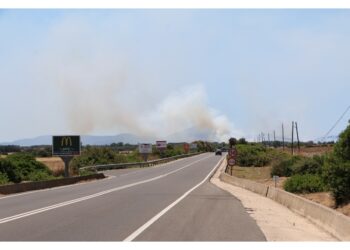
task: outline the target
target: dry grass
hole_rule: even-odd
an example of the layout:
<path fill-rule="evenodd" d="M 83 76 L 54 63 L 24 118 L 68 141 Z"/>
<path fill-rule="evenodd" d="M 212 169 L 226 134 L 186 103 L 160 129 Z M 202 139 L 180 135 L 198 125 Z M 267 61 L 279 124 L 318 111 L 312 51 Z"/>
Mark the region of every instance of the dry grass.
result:
<path fill-rule="evenodd" d="M 333 148 L 333 146 L 331 145 L 326 145 L 328 146 L 323 146 L 305 147 L 301 147 L 299 152 L 297 148 L 294 149 L 294 154 L 296 155 L 300 155 L 308 157 L 311 157 L 315 155 L 322 155 L 329 152 L 332 152 Z M 291 154 L 291 149 L 289 148 L 285 148 L 284 152 Z M 278 148 L 276 149 L 282 151 L 282 150 L 281 146 L 280 148 Z"/>
<path fill-rule="evenodd" d="M 35 159 L 48 167 L 53 173 L 53 175 L 58 176 L 64 174 L 64 163 L 61 158 L 57 157 L 39 157 Z"/>
<path fill-rule="evenodd" d="M 263 167 L 246 167 L 234 166 L 233 169 L 233 175 L 237 177 L 242 178 L 253 180 L 269 179 L 270 178 L 271 166 Z"/>

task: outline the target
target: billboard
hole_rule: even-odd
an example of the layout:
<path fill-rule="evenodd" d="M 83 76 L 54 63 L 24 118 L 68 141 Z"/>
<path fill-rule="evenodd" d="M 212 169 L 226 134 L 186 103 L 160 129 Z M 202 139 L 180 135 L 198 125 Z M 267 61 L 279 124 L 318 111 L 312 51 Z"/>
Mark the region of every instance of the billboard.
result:
<path fill-rule="evenodd" d="M 138 149 L 139 149 L 139 153 L 143 154 L 147 154 L 152 153 L 152 145 L 148 143 L 140 143 Z"/>
<path fill-rule="evenodd" d="M 53 136 L 52 139 L 52 155 L 57 156 L 69 156 L 80 155 L 81 148 L 80 137 L 81 136 L 71 135 L 66 135 L 64 136 Z"/>
<path fill-rule="evenodd" d="M 196 150 L 197 148 L 197 144 L 195 143 L 191 143 L 190 146 L 191 151 L 192 150 Z"/>
<path fill-rule="evenodd" d="M 159 149 L 166 149 L 167 147 L 167 142 L 165 141 L 156 141 L 156 148 Z"/>

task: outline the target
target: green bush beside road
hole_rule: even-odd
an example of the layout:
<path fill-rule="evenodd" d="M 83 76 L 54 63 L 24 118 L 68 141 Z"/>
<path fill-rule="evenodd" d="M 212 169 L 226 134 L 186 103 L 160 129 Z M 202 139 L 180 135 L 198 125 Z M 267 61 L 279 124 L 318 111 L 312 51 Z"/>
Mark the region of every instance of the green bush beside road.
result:
<path fill-rule="evenodd" d="M 23 181 L 36 181 L 53 179 L 55 178 L 50 170 L 43 164 L 35 160 L 35 159 L 32 155 L 23 153 L 17 153 L 10 155 L 4 159 L 0 159 L 0 184 L 15 183 L 19 183 Z"/>
<path fill-rule="evenodd" d="M 268 148 L 262 145 L 256 144 L 240 144 L 236 146 L 238 154 L 237 155 L 237 165 L 244 167 L 249 167 L 253 166 L 256 167 L 260 167 L 265 166 L 271 164 L 276 161 L 279 161 L 286 158 L 287 156 L 288 155 L 283 152 L 281 152 L 271 148 Z"/>
<path fill-rule="evenodd" d="M 305 175 L 296 174 L 289 178 L 284 184 L 284 189 L 289 192 L 296 193 L 308 193 L 321 192 L 326 190 L 324 182 L 321 176 L 312 174 L 303 174 Z"/>

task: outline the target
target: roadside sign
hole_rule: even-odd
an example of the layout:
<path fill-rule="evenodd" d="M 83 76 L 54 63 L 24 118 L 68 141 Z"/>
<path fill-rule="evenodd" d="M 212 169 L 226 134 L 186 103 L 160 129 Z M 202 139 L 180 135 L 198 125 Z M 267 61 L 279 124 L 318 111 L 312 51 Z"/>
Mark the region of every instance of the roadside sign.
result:
<path fill-rule="evenodd" d="M 228 156 L 230 157 L 234 157 L 234 159 L 237 155 L 237 151 L 235 147 L 231 148 L 230 148 L 228 152 Z"/>
<path fill-rule="evenodd" d="M 275 184 L 275 189 L 277 187 L 277 183 L 279 180 L 279 176 L 274 175 L 273 178 L 273 180 Z"/>
<path fill-rule="evenodd" d="M 190 146 L 191 151 L 192 150 L 196 150 L 197 148 L 197 144 L 195 143 L 191 143 Z"/>
<path fill-rule="evenodd" d="M 68 135 L 64 136 L 53 136 L 52 139 L 52 155 L 55 156 L 69 156 L 80 155 L 81 149 L 80 136 L 77 136 Z"/>
<path fill-rule="evenodd" d="M 160 150 L 168 148 L 167 147 L 167 141 L 156 141 L 156 148 Z"/>
<path fill-rule="evenodd" d="M 188 143 L 184 143 L 183 146 L 185 153 L 188 153 L 189 151 L 190 146 L 189 145 Z"/>
<path fill-rule="evenodd" d="M 236 159 L 232 157 L 228 158 L 228 162 L 227 160 L 229 166 L 234 166 L 236 163 Z"/>
<path fill-rule="evenodd" d="M 273 181 L 278 181 L 279 180 L 279 176 L 274 175 L 273 177 Z"/>
<path fill-rule="evenodd" d="M 139 144 L 139 153 L 142 154 L 147 154 L 152 153 L 152 145 L 148 143 L 143 143 Z"/>

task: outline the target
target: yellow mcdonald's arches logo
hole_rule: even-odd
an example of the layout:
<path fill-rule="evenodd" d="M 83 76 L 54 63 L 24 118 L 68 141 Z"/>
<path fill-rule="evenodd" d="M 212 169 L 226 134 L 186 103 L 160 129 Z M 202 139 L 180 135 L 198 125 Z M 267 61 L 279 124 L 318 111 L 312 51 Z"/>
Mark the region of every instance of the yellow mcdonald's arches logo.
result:
<path fill-rule="evenodd" d="M 72 146 L 72 141 L 71 137 L 63 137 L 61 140 L 61 146 Z"/>

